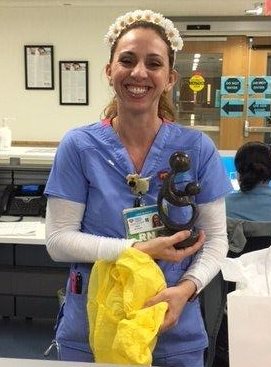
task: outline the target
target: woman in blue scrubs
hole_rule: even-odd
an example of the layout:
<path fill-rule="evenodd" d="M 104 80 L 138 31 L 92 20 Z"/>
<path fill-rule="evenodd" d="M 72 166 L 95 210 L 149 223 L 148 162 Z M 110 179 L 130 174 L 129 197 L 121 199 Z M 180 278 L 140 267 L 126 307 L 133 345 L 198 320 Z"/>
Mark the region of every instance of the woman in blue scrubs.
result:
<path fill-rule="evenodd" d="M 235 191 L 226 197 L 226 212 L 228 217 L 253 221 L 271 221 L 271 189 L 270 185 L 271 175 L 271 151 L 270 146 L 262 142 L 256 142 L 247 142 L 239 148 L 235 157 L 235 165 L 238 175 L 238 180 L 240 187 L 240 191 Z"/>
<path fill-rule="evenodd" d="M 56 337 L 62 360 L 94 361 L 88 343 L 88 323 L 86 313 L 87 290 L 91 263 L 98 259 L 115 260 L 125 248 L 132 246 L 148 254 L 157 261 L 164 274 L 168 287 L 149 301 L 149 305 L 165 300 L 169 305 L 153 355 L 153 366 L 203 367 L 203 354 L 207 344 L 207 337 L 201 314 L 197 295 L 219 271 L 221 261 L 227 253 L 227 242 L 224 197 L 232 188 L 224 172 L 219 155 L 212 141 L 201 132 L 183 127 L 175 122 L 175 115 L 167 96 L 177 79 L 177 73 L 174 69 L 175 53 L 182 48 L 182 39 L 171 21 L 149 10 L 137 10 L 118 18 L 110 28 L 105 38 L 110 48 L 110 58 L 106 68 L 106 76 L 116 96 L 105 110 L 105 119 L 70 131 L 65 135 L 58 148 L 46 189 L 48 200 L 46 226 L 47 248 L 53 260 L 72 263 L 66 290 L 66 299 L 58 318 Z M 160 237 L 142 242 L 127 237 L 123 210 L 139 205 L 154 205 L 165 174 L 170 171 L 169 158 L 175 151 L 182 151 L 190 157 L 191 168 L 177 179 L 179 185 L 194 181 L 200 183 L 201 191 L 195 198 L 199 213 L 196 225 L 200 230 L 199 239 L 193 246 L 177 251 L 174 246 L 189 236 L 188 231 L 181 231 L 172 236 Z M 135 175 L 148 184 L 144 192 L 137 193 L 129 184 L 127 177 Z M 175 215 L 186 218 L 188 214 L 181 208 Z"/>

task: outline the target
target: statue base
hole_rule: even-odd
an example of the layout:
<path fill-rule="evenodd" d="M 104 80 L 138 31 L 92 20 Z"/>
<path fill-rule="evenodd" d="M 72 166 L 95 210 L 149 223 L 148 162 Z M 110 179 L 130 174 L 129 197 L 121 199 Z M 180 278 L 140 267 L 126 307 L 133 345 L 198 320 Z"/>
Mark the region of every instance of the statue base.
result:
<path fill-rule="evenodd" d="M 190 236 L 186 239 L 185 240 L 174 245 L 175 249 L 182 249 L 193 245 L 198 240 L 199 236 L 199 232 L 195 229 L 194 228 L 191 232 Z M 176 233 L 176 231 L 171 230 L 167 228 L 163 229 L 158 231 L 158 236 L 170 236 Z"/>

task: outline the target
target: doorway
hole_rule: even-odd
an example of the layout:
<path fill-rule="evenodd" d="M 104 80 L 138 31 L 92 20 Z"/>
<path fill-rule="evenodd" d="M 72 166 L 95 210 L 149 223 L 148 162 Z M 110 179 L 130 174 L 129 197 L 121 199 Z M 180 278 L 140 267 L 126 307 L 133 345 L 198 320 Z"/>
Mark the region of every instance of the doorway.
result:
<path fill-rule="evenodd" d="M 224 36 L 220 37 L 212 36 L 208 37 L 185 37 L 184 47 L 177 57 L 176 66 L 180 76 L 173 93 L 173 98 L 177 113 L 177 119 L 180 123 L 203 131 L 212 138 L 218 149 L 229 150 L 235 150 L 246 141 L 256 140 L 267 141 L 270 137 L 270 104 L 271 84 L 270 73 L 271 37 Z M 257 91 L 252 96 L 249 84 L 260 75 L 267 84 L 266 89 Z M 257 104 L 260 100 L 266 109 L 266 113 L 262 113 L 259 107 L 255 114 L 251 113 L 249 104 L 253 102 L 255 97 Z M 247 123 L 254 127 L 245 131 Z"/>

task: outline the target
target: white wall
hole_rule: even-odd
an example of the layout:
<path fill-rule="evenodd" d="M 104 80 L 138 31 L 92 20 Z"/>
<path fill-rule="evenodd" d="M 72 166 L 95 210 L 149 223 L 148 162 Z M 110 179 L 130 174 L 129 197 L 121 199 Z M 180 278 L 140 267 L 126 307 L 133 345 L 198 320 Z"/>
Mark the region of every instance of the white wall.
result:
<path fill-rule="evenodd" d="M 17 118 L 10 125 L 12 132 L 12 140 L 23 141 L 59 141 L 65 132 L 72 127 L 99 120 L 102 110 L 110 99 L 111 93 L 104 75 L 104 67 L 108 59 L 109 51 L 103 42 L 104 35 L 115 17 L 124 12 L 123 8 L 85 8 L 54 7 L 50 8 L 0 8 L 0 118 L 5 117 Z M 59 83 L 58 60 L 89 60 L 89 106 L 60 106 L 59 101 Z M 54 46 L 54 56 L 55 90 L 25 90 L 24 63 L 24 46 L 28 44 L 50 44 Z"/>

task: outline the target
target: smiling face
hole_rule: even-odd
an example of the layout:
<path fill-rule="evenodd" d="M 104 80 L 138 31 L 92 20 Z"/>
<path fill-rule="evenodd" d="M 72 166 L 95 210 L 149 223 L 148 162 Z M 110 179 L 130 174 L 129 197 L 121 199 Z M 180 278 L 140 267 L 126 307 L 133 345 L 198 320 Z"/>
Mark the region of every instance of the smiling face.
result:
<path fill-rule="evenodd" d="M 176 73 L 169 67 L 168 46 L 155 31 L 151 29 L 135 28 L 124 34 L 119 40 L 111 63 L 107 65 L 106 72 L 115 90 L 118 103 L 118 111 L 128 111 L 136 114 L 147 113 L 157 113 L 158 109 L 158 105 L 161 95 L 164 91 L 168 92 L 172 87 L 176 80 Z"/>

